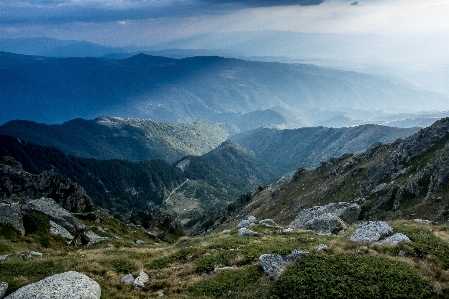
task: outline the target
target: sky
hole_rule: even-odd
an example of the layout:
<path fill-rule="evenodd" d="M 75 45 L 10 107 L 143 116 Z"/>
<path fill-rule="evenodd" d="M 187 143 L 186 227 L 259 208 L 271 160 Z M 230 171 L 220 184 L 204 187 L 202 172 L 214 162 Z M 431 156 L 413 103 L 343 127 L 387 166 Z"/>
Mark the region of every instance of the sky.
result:
<path fill-rule="evenodd" d="M 300 32 L 350 34 L 381 34 L 385 35 L 406 34 L 438 34 L 442 36 L 449 36 L 449 1 L 443 0 L 299 0 L 120 0 L 0 0 L 0 38 L 13 38 L 46 36 L 59 39 L 85 40 L 109 46 L 150 46 L 170 40 L 206 33 L 216 33 L 240 31 L 277 30 Z"/>

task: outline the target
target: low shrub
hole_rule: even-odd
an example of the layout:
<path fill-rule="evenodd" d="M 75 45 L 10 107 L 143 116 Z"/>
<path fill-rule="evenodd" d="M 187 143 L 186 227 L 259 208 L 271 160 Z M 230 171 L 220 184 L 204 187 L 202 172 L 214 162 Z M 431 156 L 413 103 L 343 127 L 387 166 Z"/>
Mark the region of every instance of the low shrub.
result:
<path fill-rule="evenodd" d="M 115 271 L 117 273 L 121 273 L 128 274 L 133 272 L 137 270 L 137 267 L 135 262 L 131 260 L 124 258 L 119 258 L 111 261 L 110 260 L 110 264 Z"/>

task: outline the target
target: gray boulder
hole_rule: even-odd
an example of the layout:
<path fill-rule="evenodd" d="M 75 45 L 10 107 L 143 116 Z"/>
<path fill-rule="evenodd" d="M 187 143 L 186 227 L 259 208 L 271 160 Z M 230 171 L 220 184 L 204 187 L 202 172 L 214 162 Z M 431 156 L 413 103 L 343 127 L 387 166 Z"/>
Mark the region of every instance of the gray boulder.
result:
<path fill-rule="evenodd" d="M 9 254 L 5 255 L 0 255 L 0 264 L 9 256 L 11 255 Z"/>
<path fill-rule="evenodd" d="M 128 284 L 133 284 L 135 280 L 132 274 L 128 274 L 121 278 L 121 283 Z"/>
<path fill-rule="evenodd" d="M 374 244 L 381 244 L 379 245 L 385 244 L 392 245 L 396 245 L 403 242 L 408 243 L 412 241 L 405 235 L 401 233 L 397 233 L 383 240 L 377 242 Z"/>
<path fill-rule="evenodd" d="M 339 217 L 334 214 L 330 213 L 324 213 L 308 221 L 304 224 L 304 228 L 312 230 L 319 234 L 326 235 L 337 234 L 343 231 L 347 227 L 344 223 Z"/>
<path fill-rule="evenodd" d="M 274 220 L 272 219 L 263 219 L 265 220 L 261 220 L 260 219 L 259 224 L 262 224 L 268 227 L 278 227 L 278 226 Z"/>
<path fill-rule="evenodd" d="M 100 299 L 101 295 L 101 289 L 98 283 L 80 272 L 70 271 L 51 276 L 35 283 L 24 286 L 13 293 L 6 297 L 6 299 L 36 299 L 65 298 L 90 299 Z"/>
<path fill-rule="evenodd" d="M 3 299 L 5 295 L 8 288 L 8 283 L 4 282 L 0 282 L 0 299 Z"/>
<path fill-rule="evenodd" d="M 259 257 L 259 261 L 261 266 L 265 273 L 266 273 L 271 277 L 276 280 L 282 272 L 283 272 L 286 267 L 292 263 L 292 259 L 290 257 L 277 254 L 264 254 Z"/>
<path fill-rule="evenodd" d="M 93 232 L 94 231 L 88 230 L 90 231 L 85 232 L 82 237 L 83 244 L 86 244 L 87 246 L 100 242 L 109 240 L 109 238 L 107 237 L 102 237 Z"/>
<path fill-rule="evenodd" d="M 11 204 L 4 203 L 0 203 L 0 223 L 9 224 L 10 224 L 16 229 L 21 232 L 22 236 L 23 235 L 25 234 L 25 230 L 23 224 L 23 219 L 20 207 L 18 203 L 9 203 Z"/>
<path fill-rule="evenodd" d="M 256 232 L 255 232 L 249 229 L 243 227 L 239 229 L 237 235 L 240 236 L 258 236 L 263 234 Z"/>
<path fill-rule="evenodd" d="M 379 241 L 383 237 L 393 232 L 393 230 L 386 222 L 380 221 L 369 221 L 367 222 L 362 222 L 354 232 L 349 238 L 352 242 L 367 242 L 371 243 Z"/>
<path fill-rule="evenodd" d="M 76 236 L 76 235 L 85 230 L 86 227 L 69 212 L 57 204 L 53 199 L 49 198 L 39 198 L 41 199 L 32 200 L 22 206 L 22 210 L 27 213 L 37 212 L 46 215 L 54 222 L 59 225 L 63 227 L 71 234 Z"/>
<path fill-rule="evenodd" d="M 239 224 L 238 223 L 238 227 L 248 227 L 251 223 L 250 221 L 246 220 L 241 220 Z"/>
<path fill-rule="evenodd" d="M 340 202 L 338 203 L 333 203 L 323 206 L 316 206 L 312 208 L 302 210 L 298 213 L 296 217 L 290 224 L 290 226 L 302 229 L 307 229 L 306 223 L 311 220 L 320 216 L 327 213 L 330 213 L 338 217 L 343 221 L 350 224 L 356 221 L 359 215 L 361 210 L 360 206 L 354 203 Z"/>
<path fill-rule="evenodd" d="M 149 280 L 149 276 L 144 272 L 142 270 L 134 281 L 133 286 L 135 290 L 140 290 L 144 288 L 146 282 L 147 283 Z"/>
<path fill-rule="evenodd" d="M 19 256 L 24 260 L 28 260 L 34 257 L 42 257 L 42 253 L 34 251 L 28 251 L 24 253 Z"/>
<path fill-rule="evenodd" d="M 137 240 L 136 239 L 135 244 L 140 245 L 144 243 L 144 241 L 142 240 Z"/>
<path fill-rule="evenodd" d="M 71 234 L 63 227 L 54 222 L 55 221 L 50 220 L 50 225 L 51 225 L 50 229 L 50 233 L 54 235 L 58 235 L 61 236 L 66 239 L 71 241 L 72 240 L 74 239 L 74 236 Z"/>
<path fill-rule="evenodd" d="M 277 233 L 275 234 L 287 234 L 293 232 L 293 229 L 291 228 L 285 228 L 287 229 L 282 229 L 274 231 Z"/>
<path fill-rule="evenodd" d="M 296 249 L 294 251 L 293 249 L 291 256 L 292 254 L 292 260 L 295 261 L 299 260 L 300 259 L 305 255 L 309 254 L 309 252 L 307 251 Z"/>
<path fill-rule="evenodd" d="M 316 252 L 317 251 L 327 250 L 330 248 L 326 245 L 324 244 L 320 244 L 318 245 L 314 248 Z"/>
<path fill-rule="evenodd" d="M 256 217 L 252 216 L 249 216 L 248 219 L 249 222 L 252 223 L 257 223 L 257 221 Z"/>

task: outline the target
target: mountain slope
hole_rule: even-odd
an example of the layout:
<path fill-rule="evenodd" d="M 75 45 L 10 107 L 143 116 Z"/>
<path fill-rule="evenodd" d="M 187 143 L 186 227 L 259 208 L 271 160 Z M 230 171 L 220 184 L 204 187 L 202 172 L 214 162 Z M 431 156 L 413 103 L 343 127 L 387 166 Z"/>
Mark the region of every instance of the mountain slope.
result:
<path fill-rule="evenodd" d="M 102 117 L 94 120 L 75 119 L 60 125 L 48 125 L 25 121 L 12 121 L 0 126 L 0 134 L 9 135 L 45 146 L 55 147 L 71 155 L 100 159 L 121 159 L 133 161 L 138 161 L 152 159 L 162 159 L 170 162 L 174 162 L 187 155 L 201 155 L 220 145 L 228 137 L 228 133 L 224 126 L 206 121 L 197 121 L 186 124 L 171 124 L 158 121 L 139 119 L 129 119 L 106 117 Z"/>
<path fill-rule="evenodd" d="M 331 128 L 319 127 L 305 128 L 290 130 L 281 130 L 265 128 L 258 129 L 231 136 L 230 139 L 239 144 L 253 151 L 257 157 L 273 168 L 279 176 L 289 172 L 294 171 L 299 167 L 309 168 L 318 166 L 320 162 L 325 161 L 330 158 L 340 156 L 346 153 L 359 153 L 365 150 L 376 142 L 389 143 L 394 141 L 399 138 L 404 138 L 418 131 L 418 128 L 403 129 L 374 125 L 363 125 L 361 126 L 346 128 Z"/>
<path fill-rule="evenodd" d="M 417 110 L 447 107 L 447 99 L 439 95 L 418 89 L 406 83 L 359 73 L 322 68 L 309 65 L 256 62 L 216 57 L 196 57 L 180 59 L 172 59 L 141 54 L 122 60 L 95 58 L 51 58 L 20 55 L 0 52 L 0 103 L 5 109 L 0 119 L 0 123 L 15 119 L 25 119 L 48 123 L 56 123 L 75 118 L 93 118 L 104 115 L 158 119 L 173 122 L 186 122 L 196 119 L 214 119 L 214 115 L 227 112 L 244 113 L 272 108 L 280 105 L 301 111 L 312 108 L 334 109 L 344 107 L 359 109 Z"/>

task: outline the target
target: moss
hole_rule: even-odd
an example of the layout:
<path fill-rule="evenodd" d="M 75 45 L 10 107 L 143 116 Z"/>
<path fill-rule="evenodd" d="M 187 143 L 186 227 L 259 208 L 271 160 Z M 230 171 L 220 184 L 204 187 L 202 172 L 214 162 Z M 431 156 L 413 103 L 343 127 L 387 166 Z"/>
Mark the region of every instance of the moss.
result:
<path fill-rule="evenodd" d="M 386 258 L 353 254 L 339 254 L 335 255 L 317 254 L 311 254 L 298 261 L 284 272 L 275 283 L 273 294 L 280 298 L 361 298 L 429 298 L 435 294 L 430 284 L 420 277 L 416 270 L 405 264 Z"/>

